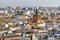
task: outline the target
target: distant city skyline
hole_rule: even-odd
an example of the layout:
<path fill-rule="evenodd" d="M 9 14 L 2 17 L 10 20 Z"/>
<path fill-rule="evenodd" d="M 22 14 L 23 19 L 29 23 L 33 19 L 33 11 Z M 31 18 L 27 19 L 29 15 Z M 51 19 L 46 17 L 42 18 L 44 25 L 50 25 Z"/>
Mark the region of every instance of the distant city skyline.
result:
<path fill-rule="evenodd" d="M 60 0 L 0 0 L 0 6 L 16 6 L 29 7 L 39 6 L 46 7 L 56 7 L 60 6 Z"/>

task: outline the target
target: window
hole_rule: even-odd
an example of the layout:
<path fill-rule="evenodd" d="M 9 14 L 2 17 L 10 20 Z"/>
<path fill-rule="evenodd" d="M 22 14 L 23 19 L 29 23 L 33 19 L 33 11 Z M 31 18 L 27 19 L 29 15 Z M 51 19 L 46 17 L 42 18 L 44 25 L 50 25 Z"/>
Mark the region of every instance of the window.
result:
<path fill-rule="evenodd" d="M 1 37 L 0 39 L 1 40 Z"/>

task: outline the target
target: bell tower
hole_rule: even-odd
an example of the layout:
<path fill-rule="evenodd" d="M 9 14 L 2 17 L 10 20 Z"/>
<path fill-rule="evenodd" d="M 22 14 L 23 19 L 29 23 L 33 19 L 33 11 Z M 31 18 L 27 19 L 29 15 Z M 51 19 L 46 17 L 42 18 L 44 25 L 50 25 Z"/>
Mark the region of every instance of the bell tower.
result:
<path fill-rule="evenodd" d="M 33 16 L 33 23 L 38 23 L 39 20 L 40 22 L 41 17 L 40 16 L 37 8 L 36 7 L 34 11 L 35 13 Z"/>

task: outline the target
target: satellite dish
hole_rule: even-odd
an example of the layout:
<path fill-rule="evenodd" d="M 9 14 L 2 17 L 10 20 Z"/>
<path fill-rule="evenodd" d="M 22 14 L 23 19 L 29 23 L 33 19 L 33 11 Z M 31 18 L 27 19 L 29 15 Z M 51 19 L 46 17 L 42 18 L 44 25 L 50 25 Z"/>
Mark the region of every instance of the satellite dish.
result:
<path fill-rule="evenodd" d="M 5 24 L 5 28 L 8 28 L 10 26 L 7 24 Z"/>
<path fill-rule="evenodd" d="M 28 10 L 26 14 L 29 16 L 31 15 L 31 12 L 29 11 Z"/>

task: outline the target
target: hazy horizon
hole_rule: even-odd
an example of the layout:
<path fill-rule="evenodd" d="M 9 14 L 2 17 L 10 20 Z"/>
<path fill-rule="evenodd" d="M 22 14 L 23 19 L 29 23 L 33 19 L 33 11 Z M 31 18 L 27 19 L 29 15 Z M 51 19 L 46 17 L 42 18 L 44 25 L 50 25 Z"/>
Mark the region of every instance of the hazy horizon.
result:
<path fill-rule="evenodd" d="M 60 0 L 0 0 L 0 6 L 17 6 L 30 7 L 38 6 L 47 7 L 55 7 L 60 6 Z"/>

